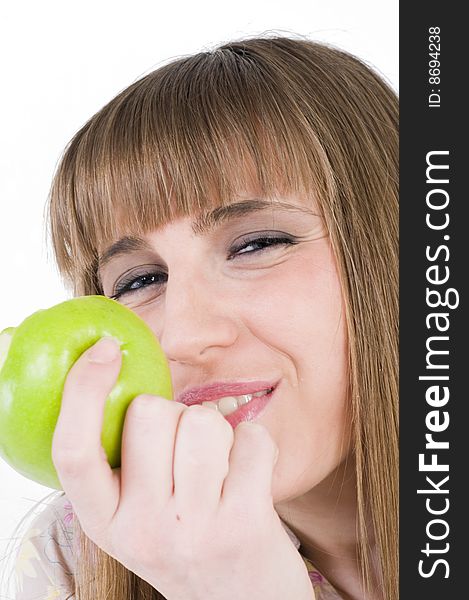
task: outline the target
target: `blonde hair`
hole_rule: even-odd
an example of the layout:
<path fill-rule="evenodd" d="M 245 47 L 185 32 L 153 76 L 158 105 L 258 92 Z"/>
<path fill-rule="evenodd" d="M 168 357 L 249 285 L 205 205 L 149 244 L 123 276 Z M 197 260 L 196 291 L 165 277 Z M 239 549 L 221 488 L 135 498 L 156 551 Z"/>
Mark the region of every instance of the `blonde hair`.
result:
<path fill-rule="evenodd" d="M 383 596 L 388 600 L 398 598 L 398 171 L 398 111 L 396 95 L 387 83 L 363 62 L 341 50 L 304 39 L 265 37 L 224 44 L 216 49 L 179 59 L 159 68 L 127 88 L 88 121 L 73 138 L 60 163 L 50 192 L 49 215 L 51 237 L 58 268 L 75 295 L 103 293 L 97 275 L 99 250 L 125 233 L 142 235 L 175 218 L 229 203 L 235 194 L 255 184 L 267 198 L 284 192 L 305 194 L 319 203 L 337 262 L 345 301 L 349 344 L 350 392 L 357 488 L 357 532 L 359 557 L 365 586 L 371 581 L 371 538 L 377 542 Z M 78 600 L 112 597 L 117 600 L 158 598 L 162 597 L 76 531 L 81 544 L 76 579 Z M 366 530 L 370 514 L 373 531 Z"/>

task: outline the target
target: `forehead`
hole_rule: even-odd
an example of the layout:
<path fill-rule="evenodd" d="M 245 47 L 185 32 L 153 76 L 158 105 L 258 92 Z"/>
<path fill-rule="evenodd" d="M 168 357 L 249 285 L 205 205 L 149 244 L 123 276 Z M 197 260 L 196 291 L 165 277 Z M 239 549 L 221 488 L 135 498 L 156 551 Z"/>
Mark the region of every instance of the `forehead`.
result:
<path fill-rule="evenodd" d="M 298 198 L 294 198 L 282 199 L 278 198 L 274 199 L 253 198 L 253 199 L 242 200 L 218 207 L 212 210 L 201 213 L 195 217 L 192 223 L 192 229 L 195 235 L 201 236 L 208 233 L 218 226 L 225 222 L 241 217 L 250 215 L 259 212 L 273 212 L 278 211 L 294 213 L 303 213 L 316 214 L 315 209 L 311 206 L 309 208 L 305 201 Z"/>

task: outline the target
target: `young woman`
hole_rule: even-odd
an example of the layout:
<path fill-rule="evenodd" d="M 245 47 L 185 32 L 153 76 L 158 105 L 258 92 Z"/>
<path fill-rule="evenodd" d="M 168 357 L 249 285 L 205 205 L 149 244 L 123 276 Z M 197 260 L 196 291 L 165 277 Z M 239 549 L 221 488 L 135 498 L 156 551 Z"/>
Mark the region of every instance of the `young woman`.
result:
<path fill-rule="evenodd" d="M 397 327 L 398 311 L 397 99 L 386 83 L 363 63 L 345 52 L 310 41 L 278 37 L 240 41 L 169 63 L 128 87 L 92 118 L 71 140 L 53 182 L 49 208 L 51 235 L 59 269 L 75 295 L 104 294 L 130 307 L 151 326 L 169 360 L 176 402 L 150 396 L 135 398 L 126 414 L 121 469 L 111 471 L 100 448 L 100 422 L 104 401 L 118 375 L 121 357 L 114 340 L 105 338 L 78 359 L 68 376 L 52 454 L 65 493 L 40 516 L 26 540 L 28 550 L 18 598 L 26 600 L 31 593 L 83 600 L 166 598 L 172 600 L 398 599 Z"/>

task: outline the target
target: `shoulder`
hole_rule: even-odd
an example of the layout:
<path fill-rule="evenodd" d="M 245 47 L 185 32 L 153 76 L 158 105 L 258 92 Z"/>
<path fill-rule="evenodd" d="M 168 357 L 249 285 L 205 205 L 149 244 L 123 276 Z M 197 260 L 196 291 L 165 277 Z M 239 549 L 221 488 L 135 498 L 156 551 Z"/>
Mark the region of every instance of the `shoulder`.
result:
<path fill-rule="evenodd" d="M 15 572 L 18 600 L 32 600 L 36 598 L 63 600 L 73 597 L 73 574 L 74 570 L 73 547 L 73 514 L 71 506 L 64 494 L 54 496 L 35 507 L 33 519 L 21 540 L 18 549 L 15 565 Z"/>

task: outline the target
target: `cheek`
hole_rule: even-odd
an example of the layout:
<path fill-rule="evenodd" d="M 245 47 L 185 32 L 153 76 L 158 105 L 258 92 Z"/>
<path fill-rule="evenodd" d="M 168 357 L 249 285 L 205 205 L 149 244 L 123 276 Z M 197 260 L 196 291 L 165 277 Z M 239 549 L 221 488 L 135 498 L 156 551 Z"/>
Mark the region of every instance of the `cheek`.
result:
<path fill-rule="evenodd" d="M 264 423 L 279 447 L 280 455 L 274 472 L 272 493 L 275 503 L 299 497 L 316 487 L 336 470 L 349 454 L 351 446 L 351 417 L 349 409 L 346 376 L 342 381 L 338 378 L 316 377 L 314 372 L 310 378 L 305 377 L 296 390 L 283 396 L 276 409 Z"/>
<path fill-rule="evenodd" d="M 290 261 L 278 275 L 275 282 L 267 282 L 262 286 L 263 294 L 252 299 L 249 327 L 252 334 L 272 352 L 271 358 L 282 370 L 289 392 L 295 395 L 289 410 L 295 407 L 295 411 L 289 413 L 290 420 L 297 414 L 304 418 L 316 432 L 315 437 L 320 447 L 322 439 L 327 440 L 335 430 L 343 430 L 343 423 L 348 420 L 346 414 L 348 382 L 348 345 L 342 295 L 335 266 L 330 254 L 325 252 L 323 256 L 308 259 L 304 257 L 296 262 Z"/>
<path fill-rule="evenodd" d="M 351 420 L 348 410 L 348 347 L 342 295 L 333 260 L 316 261 L 310 260 L 311 268 L 305 268 L 305 258 L 294 265 L 291 260 L 282 272 L 277 271 L 277 279 L 262 286 L 264 294 L 252 297 L 250 330 L 273 352 L 272 359 L 280 364 L 287 381 L 281 398 L 275 408 L 265 419 L 265 423 L 279 447 L 281 456 L 274 475 L 274 497 L 276 502 L 305 493 L 329 475 L 343 460 L 349 451 Z"/>
<path fill-rule="evenodd" d="M 336 363 L 337 353 L 342 357 L 345 353 L 346 347 L 344 314 L 341 291 L 335 265 L 329 250 L 326 247 L 308 255 L 300 254 L 274 269 L 260 281 L 246 288 L 242 302 L 244 315 L 242 317 L 249 329 L 260 339 L 277 349 L 302 362 L 306 361 L 311 369 L 320 368 L 321 364 L 328 362 Z"/>

